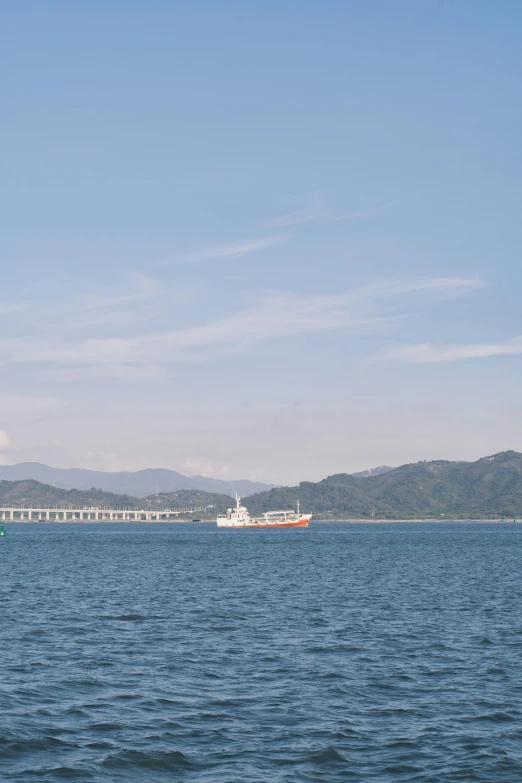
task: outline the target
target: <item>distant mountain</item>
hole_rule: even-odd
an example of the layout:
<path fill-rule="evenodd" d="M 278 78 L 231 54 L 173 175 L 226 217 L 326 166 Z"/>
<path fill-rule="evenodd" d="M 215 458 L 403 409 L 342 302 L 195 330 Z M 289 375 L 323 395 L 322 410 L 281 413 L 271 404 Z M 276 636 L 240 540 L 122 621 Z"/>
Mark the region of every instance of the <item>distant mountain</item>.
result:
<path fill-rule="evenodd" d="M 67 490 L 33 480 L 8 481 L 0 479 L 0 505 L 23 505 L 37 507 L 57 506 L 62 507 L 131 508 L 171 509 L 192 507 L 211 506 L 206 516 L 214 518 L 218 512 L 225 511 L 231 504 L 231 497 L 225 494 L 209 493 L 198 490 L 181 490 L 177 492 L 158 494 L 143 498 L 116 494 L 94 489 L 86 490 Z"/>
<path fill-rule="evenodd" d="M 380 475 L 396 469 L 394 467 L 386 466 L 380 466 L 378 467 L 350 474 L 351 475 L 356 477 L 365 478 Z"/>
<path fill-rule="evenodd" d="M 295 507 L 296 499 L 300 501 L 302 510 L 324 518 L 386 518 L 390 519 L 413 518 L 505 518 L 522 517 L 522 454 L 512 451 L 507 451 L 472 462 L 433 461 L 410 464 L 373 476 L 371 480 L 347 474 L 333 475 L 317 483 L 303 482 L 296 487 L 281 487 L 250 496 L 245 504 L 252 513 Z"/>
<path fill-rule="evenodd" d="M 243 497 L 272 488 L 276 485 L 246 480 L 220 480 L 197 475 L 189 477 L 168 469 L 147 469 L 134 472 L 106 472 L 81 469 L 63 469 L 51 467 L 37 462 L 28 462 L 12 465 L 0 466 L 0 480 L 16 481 L 30 479 L 52 485 L 59 488 L 85 490 L 95 487 L 110 493 L 129 495 L 136 497 L 145 497 L 152 494 L 176 492 L 182 490 L 197 490 L 211 493 L 226 494 L 233 497 L 236 492 Z"/>
<path fill-rule="evenodd" d="M 253 514 L 284 508 L 293 508 L 298 498 L 303 511 L 312 513 L 318 518 L 332 519 L 339 518 L 439 518 L 455 519 L 478 518 L 522 518 L 522 455 L 511 450 L 472 462 L 433 461 L 405 465 L 368 478 L 346 474 L 336 474 L 318 482 L 303 482 L 295 487 L 279 487 L 249 496 L 245 504 Z M 0 504 L 53 505 L 71 505 L 75 506 L 177 508 L 200 506 L 213 506 L 201 517 L 209 519 L 232 504 L 229 494 L 202 491 L 198 489 L 180 489 L 142 497 L 128 493 L 114 494 L 99 488 L 69 490 L 32 480 L 0 481 Z M 122 474 L 100 474 L 102 476 Z"/>

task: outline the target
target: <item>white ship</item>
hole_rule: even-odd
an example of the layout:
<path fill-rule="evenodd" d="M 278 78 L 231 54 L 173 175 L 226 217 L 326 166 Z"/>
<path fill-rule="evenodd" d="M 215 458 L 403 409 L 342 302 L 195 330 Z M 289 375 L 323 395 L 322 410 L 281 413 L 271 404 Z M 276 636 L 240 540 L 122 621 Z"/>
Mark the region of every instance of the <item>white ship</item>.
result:
<path fill-rule="evenodd" d="M 312 516 L 311 514 L 301 514 L 299 508 L 299 502 L 297 502 L 297 512 L 290 510 L 275 511 L 267 512 L 260 517 L 251 518 L 246 507 L 240 505 L 240 498 L 236 493 L 236 506 L 228 509 L 226 514 L 220 514 L 217 518 L 217 526 L 225 528 L 258 528 L 275 527 L 279 528 L 294 527 L 307 527 Z"/>

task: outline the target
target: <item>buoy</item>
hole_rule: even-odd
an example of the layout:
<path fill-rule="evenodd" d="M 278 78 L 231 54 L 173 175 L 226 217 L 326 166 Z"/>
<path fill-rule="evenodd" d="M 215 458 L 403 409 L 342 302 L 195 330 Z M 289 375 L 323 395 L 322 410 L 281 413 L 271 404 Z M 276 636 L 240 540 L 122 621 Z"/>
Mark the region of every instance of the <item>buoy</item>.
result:
<path fill-rule="evenodd" d="M 3 522 L 0 522 L 0 537 L 5 536 L 6 536 L 5 526 Z"/>

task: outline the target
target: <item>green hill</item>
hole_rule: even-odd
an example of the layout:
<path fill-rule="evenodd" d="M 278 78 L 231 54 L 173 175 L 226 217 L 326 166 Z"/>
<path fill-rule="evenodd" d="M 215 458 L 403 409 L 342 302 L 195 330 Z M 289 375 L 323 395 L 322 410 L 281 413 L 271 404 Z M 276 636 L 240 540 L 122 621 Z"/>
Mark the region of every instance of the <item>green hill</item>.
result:
<path fill-rule="evenodd" d="M 280 508 L 293 508 L 298 499 L 303 510 L 324 518 L 386 518 L 390 519 L 411 518 L 506 518 L 522 517 L 522 454 L 512 451 L 506 451 L 471 463 L 442 461 L 424 462 L 405 465 L 382 474 L 362 478 L 346 474 L 333 475 L 319 482 L 303 482 L 296 487 L 280 487 L 248 497 L 245 502 L 251 513 L 256 514 Z"/>
<path fill-rule="evenodd" d="M 7 481 L 3 480 L 0 484 L 0 503 L 4 505 L 15 504 L 22 504 L 36 506 L 48 506 L 52 505 L 81 507 L 85 506 L 96 507 L 134 507 L 139 508 L 140 500 L 127 495 L 119 495 L 102 491 L 93 487 L 91 490 L 66 490 L 32 480 Z"/>
<path fill-rule="evenodd" d="M 133 508 L 171 509 L 191 507 L 212 506 L 207 515 L 214 517 L 218 511 L 226 510 L 232 503 L 230 496 L 216 493 L 208 493 L 198 490 L 182 490 L 170 493 L 164 493 L 143 498 L 139 498 L 128 495 L 120 495 L 93 488 L 89 490 L 66 490 L 32 480 L 22 480 L 18 481 L 0 481 L 0 505 L 11 505 L 72 507 L 121 508 Z"/>
<path fill-rule="evenodd" d="M 170 509 L 191 507 L 212 506 L 208 513 L 214 518 L 218 512 L 225 512 L 234 502 L 230 496 L 219 493 L 210 493 L 199 490 L 179 490 L 171 493 L 162 493 L 149 496 L 140 502 L 152 508 L 170 508 Z"/>
<path fill-rule="evenodd" d="M 294 508 L 298 499 L 303 511 L 311 512 L 318 518 L 383 518 L 390 519 L 413 518 L 522 518 L 522 455 L 511 450 L 470 463 L 442 461 L 424 462 L 405 465 L 381 474 L 362 477 L 339 473 L 318 482 L 303 482 L 296 487 L 280 487 L 250 496 L 243 501 L 253 515 L 283 508 Z M 159 509 L 210 506 L 206 512 L 198 512 L 198 518 L 213 519 L 219 511 L 225 511 L 233 502 L 228 495 L 192 490 L 182 490 L 140 498 L 110 493 L 94 488 L 90 490 L 66 490 L 31 480 L 17 481 L 0 481 L 0 505 L 16 505 L 115 508 L 148 508 Z"/>

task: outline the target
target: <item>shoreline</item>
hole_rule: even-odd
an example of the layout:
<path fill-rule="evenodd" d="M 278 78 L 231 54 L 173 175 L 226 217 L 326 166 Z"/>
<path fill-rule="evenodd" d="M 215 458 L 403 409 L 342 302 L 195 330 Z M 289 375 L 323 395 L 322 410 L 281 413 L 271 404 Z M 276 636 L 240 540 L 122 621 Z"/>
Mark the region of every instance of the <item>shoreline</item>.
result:
<path fill-rule="evenodd" d="M 465 524 L 522 524 L 522 519 L 490 518 L 449 518 L 445 519 L 435 518 L 405 518 L 401 519 L 371 518 L 354 518 L 322 519 L 311 520 L 310 526 L 317 524 L 402 524 L 407 523 L 420 524 L 424 523 L 429 524 L 437 523 L 442 524 L 446 523 Z M 216 524 L 214 519 L 193 521 L 190 517 L 186 519 L 154 520 L 44 520 L 36 520 L 16 519 L 3 521 L 4 525 L 21 524 L 47 525 L 54 524 L 83 525 L 87 524 L 96 525 L 118 525 L 125 524 L 140 525 L 163 524 Z"/>
<path fill-rule="evenodd" d="M 447 523 L 457 523 L 461 524 L 472 523 L 510 524 L 518 524 L 518 520 L 502 518 L 449 518 L 445 519 L 435 518 L 423 518 L 385 519 L 350 518 L 346 519 L 334 519 L 330 520 L 324 519 L 314 521 L 327 524 L 330 523 L 366 523 L 370 524 L 407 523 L 430 523 L 428 524 L 438 523 L 442 524 Z"/>

